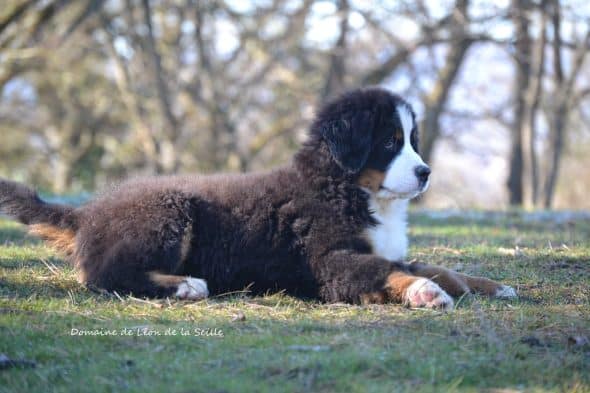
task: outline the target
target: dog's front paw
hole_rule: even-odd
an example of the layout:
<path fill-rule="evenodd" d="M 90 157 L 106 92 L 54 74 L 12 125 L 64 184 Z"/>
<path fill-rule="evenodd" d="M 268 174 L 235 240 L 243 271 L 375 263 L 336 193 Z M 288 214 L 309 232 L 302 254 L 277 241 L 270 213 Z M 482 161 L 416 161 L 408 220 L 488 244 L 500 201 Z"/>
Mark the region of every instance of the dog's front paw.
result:
<path fill-rule="evenodd" d="M 500 287 L 498 287 L 492 297 L 508 299 L 509 298 L 514 298 L 518 297 L 518 296 L 514 288 L 511 287 L 506 285 L 500 285 Z"/>
<path fill-rule="evenodd" d="M 178 286 L 175 296 L 181 299 L 196 300 L 207 298 L 209 294 L 208 288 L 206 282 L 203 280 L 190 277 L 186 277 Z"/>
<path fill-rule="evenodd" d="M 430 280 L 425 278 L 420 278 L 413 282 L 406 290 L 404 296 L 404 303 L 412 308 L 419 307 L 438 309 L 449 311 L 453 309 L 454 305 L 453 299 L 442 289 L 437 284 Z"/>

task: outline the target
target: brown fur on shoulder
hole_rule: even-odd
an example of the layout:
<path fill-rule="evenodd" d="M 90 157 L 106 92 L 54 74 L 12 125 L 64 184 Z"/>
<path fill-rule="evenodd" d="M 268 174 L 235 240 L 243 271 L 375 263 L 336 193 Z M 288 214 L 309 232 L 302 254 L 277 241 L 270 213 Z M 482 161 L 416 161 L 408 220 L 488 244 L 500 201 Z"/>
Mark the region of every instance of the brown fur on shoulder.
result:
<path fill-rule="evenodd" d="M 39 237 L 48 243 L 48 245 L 60 253 L 67 257 L 72 256 L 75 252 L 76 243 L 75 242 L 76 233 L 71 229 L 61 228 L 48 224 L 34 224 L 29 226 L 29 234 Z"/>

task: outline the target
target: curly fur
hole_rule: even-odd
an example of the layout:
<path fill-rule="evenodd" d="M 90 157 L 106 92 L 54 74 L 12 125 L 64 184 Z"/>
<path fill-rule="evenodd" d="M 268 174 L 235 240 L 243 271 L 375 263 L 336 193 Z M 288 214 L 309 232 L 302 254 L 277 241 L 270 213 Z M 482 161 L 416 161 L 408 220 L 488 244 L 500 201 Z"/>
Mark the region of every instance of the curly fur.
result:
<path fill-rule="evenodd" d="M 132 180 L 116 187 L 79 209 L 43 203 L 32 190 L 9 181 L 0 181 L 0 210 L 26 224 L 44 224 L 35 231 L 58 245 L 81 271 L 84 282 L 104 289 L 144 296 L 170 296 L 175 289 L 151 279 L 156 274 L 198 277 L 206 280 L 211 295 L 248 287 L 255 293 L 283 290 L 295 296 L 316 298 L 325 301 L 357 302 L 368 298 L 383 299 L 388 277 L 392 272 L 408 272 L 408 266 L 375 256 L 364 234 L 366 229 L 377 224 L 369 209 L 369 193 L 358 183 L 364 169 L 381 170 L 393 160 L 397 151 L 383 152 L 380 147 L 392 134 L 392 114 L 403 99 L 382 89 L 370 88 L 350 92 L 327 104 L 318 114 L 310 129 L 309 138 L 289 165 L 267 172 L 235 175 L 175 176 Z"/>

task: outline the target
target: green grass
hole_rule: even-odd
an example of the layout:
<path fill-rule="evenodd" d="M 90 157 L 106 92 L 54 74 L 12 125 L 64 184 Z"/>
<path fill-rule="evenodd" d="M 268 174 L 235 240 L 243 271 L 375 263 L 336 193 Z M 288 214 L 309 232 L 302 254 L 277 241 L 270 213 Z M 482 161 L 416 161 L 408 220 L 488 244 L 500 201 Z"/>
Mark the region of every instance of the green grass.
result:
<path fill-rule="evenodd" d="M 511 391 L 567 391 L 590 392 L 590 345 L 572 345 L 573 337 L 590 337 L 590 222 L 526 222 L 518 213 L 479 219 L 430 219 L 420 214 L 413 214 L 411 257 L 502 281 L 517 288 L 521 298 L 511 301 L 490 300 L 480 297 L 461 298 L 455 311 L 447 314 L 424 310 L 409 310 L 396 305 L 374 306 L 324 305 L 280 295 L 253 298 L 237 294 L 194 303 L 169 300 L 146 300 L 97 294 L 77 284 L 74 271 L 36 240 L 26 237 L 20 226 L 0 220 L 0 353 L 12 359 L 33 361 L 35 368 L 17 367 L 0 370 L 0 391 L 39 392 L 59 391 L 100 392 L 120 391 L 211 392 L 343 391 L 364 392 L 474 391 L 504 389 Z M 118 336 L 71 336 L 72 329 L 118 332 Z M 211 335 L 197 335 L 195 329 L 201 329 Z M 131 332 L 130 336 L 120 335 L 123 330 Z"/>

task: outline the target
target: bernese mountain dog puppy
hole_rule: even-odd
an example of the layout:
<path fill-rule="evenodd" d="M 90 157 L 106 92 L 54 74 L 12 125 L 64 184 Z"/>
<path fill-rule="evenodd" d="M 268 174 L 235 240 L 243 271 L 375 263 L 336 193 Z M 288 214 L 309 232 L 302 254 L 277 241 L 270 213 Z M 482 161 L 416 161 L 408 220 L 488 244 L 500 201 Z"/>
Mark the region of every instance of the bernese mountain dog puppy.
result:
<path fill-rule="evenodd" d="M 240 174 L 170 176 L 134 180 L 121 184 L 79 208 L 43 202 L 28 186 L 0 179 L 0 211 L 28 225 L 31 233 L 42 238 L 59 251 L 78 269 L 80 281 L 89 286 L 136 296 L 159 297 L 175 296 L 182 299 L 197 299 L 247 288 L 255 294 L 282 291 L 294 296 L 330 302 L 370 303 L 395 302 L 417 307 L 449 309 L 453 307 L 452 297 L 473 291 L 495 296 L 513 296 L 513 289 L 486 279 L 471 277 L 438 267 L 403 262 L 407 250 L 406 213 L 408 201 L 427 189 L 430 170 L 418 154 L 418 133 L 413 109 L 401 97 L 381 88 L 365 88 L 348 92 L 321 107 L 309 130 L 309 137 L 288 165 L 267 172 Z"/>

